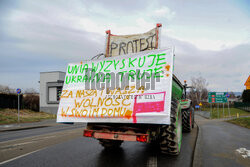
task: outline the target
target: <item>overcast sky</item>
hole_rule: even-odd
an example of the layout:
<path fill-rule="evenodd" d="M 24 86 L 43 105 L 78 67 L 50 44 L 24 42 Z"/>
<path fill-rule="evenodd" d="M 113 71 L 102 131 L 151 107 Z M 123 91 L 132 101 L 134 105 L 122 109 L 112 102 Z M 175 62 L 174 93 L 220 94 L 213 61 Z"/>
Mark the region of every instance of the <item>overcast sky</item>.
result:
<path fill-rule="evenodd" d="M 145 32 L 155 27 L 156 23 L 162 23 L 161 47 L 165 47 L 171 45 L 175 46 L 175 73 L 182 82 L 185 79 L 190 80 L 191 77 L 201 76 L 207 79 L 210 91 L 242 91 L 244 88 L 244 82 L 250 74 L 250 1 L 246 0 L 183 0 L 171 1 L 165 0 L 161 1 L 133 0 L 75 0 L 71 1 L 65 0 L 18 0 L 0 0 L 0 84 L 9 86 L 13 88 L 19 87 L 23 89 L 32 88 L 39 90 L 39 78 L 40 72 L 49 71 L 65 71 L 68 62 L 76 62 L 89 59 L 99 53 L 104 52 L 105 31 L 110 29 L 113 34 L 132 34 Z"/>

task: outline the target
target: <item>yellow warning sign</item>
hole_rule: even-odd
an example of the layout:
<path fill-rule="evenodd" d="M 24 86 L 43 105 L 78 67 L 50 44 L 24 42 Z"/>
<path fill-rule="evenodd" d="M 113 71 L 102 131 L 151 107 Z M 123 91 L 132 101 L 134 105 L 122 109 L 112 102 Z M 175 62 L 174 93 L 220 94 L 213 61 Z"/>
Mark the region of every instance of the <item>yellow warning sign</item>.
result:
<path fill-rule="evenodd" d="M 247 90 L 250 89 L 250 74 L 249 76 L 244 85 L 245 85 Z"/>
<path fill-rule="evenodd" d="M 199 106 L 202 106 L 202 103 L 200 101 Z"/>

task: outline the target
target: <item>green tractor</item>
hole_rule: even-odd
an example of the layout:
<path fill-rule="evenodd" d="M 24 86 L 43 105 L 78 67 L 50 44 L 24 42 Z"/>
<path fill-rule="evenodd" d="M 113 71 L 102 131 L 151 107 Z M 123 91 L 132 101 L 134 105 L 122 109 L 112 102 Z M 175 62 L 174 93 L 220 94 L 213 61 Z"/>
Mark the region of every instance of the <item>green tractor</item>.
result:
<path fill-rule="evenodd" d="M 171 124 L 169 125 L 164 125 L 159 129 L 161 129 L 160 138 L 159 136 L 160 142 L 160 148 L 163 154 L 164 153 L 174 155 L 178 155 L 180 152 L 182 137 L 182 132 L 191 132 L 192 128 L 194 128 L 194 109 L 193 109 L 191 100 L 187 99 L 186 92 L 186 88 L 192 88 L 187 86 L 186 81 L 184 81 L 184 85 L 182 85 L 180 81 L 174 76 L 173 77 L 172 89 L 172 93 L 171 118 Z"/>
<path fill-rule="evenodd" d="M 182 100 L 181 100 L 182 116 L 182 126 L 183 126 L 182 128 L 184 132 L 191 132 L 192 128 L 194 128 L 194 108 L 192 106 L 192 102 L 189 98 L 188 100 L 187 97 L 186 92 L 187 88 L 192 88 L 191 86 L 187 86 L 186 81 L 185 79 L 184 83 L 183 88 L 184 86 L 184 95 Z"/>
<path fill-rule="evenodd" d="M 98 139 L 101 145 L 106 149 L 111 149 L 119 147 L 124 141 L 134 141 L 148 143 L 154 143 L 158 145 L 162 153 L 170 155 L 177 155 L 180 153 L 182 138 L 182 131 L 186 132 L 190 132 L 194 126 L 194 111 L 192 107 L 192 102 L 186 98 L 186 92 L 187 86 L 185 82 L 184 86 L 173 74 L 172 90 L 171 113 L 170 117 L 171 123 L 167 125 L 151 124 L 135 124 L 113 123 L 88 123 L 86 128 L 83 134 L 86 137 L 92 137 Z"/>
<path fill-rule="evenodd" d="M 187 99 L 186 94 L 186 89 L 189 88 L 185 81 L 184 86 L 173 74 L 172 83 L 172 90 L 170 120 L 170 124 L 156 124 L 138 123 L 134 124 L 130 123 L 102 123 L 88 122 L 83 134 L 86 137 L 91 137 L 96 138 L 105 149 L 115 148 L 120 146 L 123 141 L 135 141 L 147 143 L 156 143 L 159 147 L 162 153 L 174 155 L 178 155 L 180 153 L 182 138 L 182 132 L 190 132 L 194 126 L 194 111 L 191 100 Z M 133 35 L 123 36 L 112 35 L 110 30 L 106 31 L 107 36 L 106 49 L 106 54 L 99 54 L 92 59 L 98 58 L 103 55 L 106 57 L 112 57 L 112 54 L 119 56 L 121 54 L 113 51 L 122 49 L 117 47 L 121 47 L 127 43 L 127 53 L 128 51 L 128 46 L 132 46 L 132 38 L 136 40 L 141 41 L 145 40 L 146 36 L 150 39 L 154 39 L 155 43 L 154 48 L 151 42 L 151 49 L 159 49 L 158 40 L 160 36 L 159 33 L 159 29 L 162 25 L 159 23 L 155 29 L 153 29 L 146 33 L 141 34 L 134 36 Z M 142 47 L 142 44 L 138 45 L 134 42 L 136 48 Z M 148 47 L 143 50 L 151 50 Z M 127 40 L 131 37 L 131 41 Z"/>

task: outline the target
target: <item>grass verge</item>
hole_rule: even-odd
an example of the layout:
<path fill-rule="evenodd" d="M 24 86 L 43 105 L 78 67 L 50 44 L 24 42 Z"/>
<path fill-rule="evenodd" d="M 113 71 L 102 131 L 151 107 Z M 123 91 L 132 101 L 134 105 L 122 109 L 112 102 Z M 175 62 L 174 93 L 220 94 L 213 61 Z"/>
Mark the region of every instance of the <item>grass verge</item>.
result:
<path fill-rule="evenodd" d="M 29 110 L 23 109 L 25 110 L 20 110 L 20 121 L 21 123 L 34 122 L 38 122 L 45 119 L 55 119 L 56 117 L 56 115 L 43 112 L 35 112 L 31 110 Z M 17 109 L 0 109 L 0 124 L 5 124 L 18 123 L 18 113 Z"/>
<path fill-rule="evenodd" d="M 250 112 L 245 111 L 237 108 L 229 108 L 230 112 L 230 116 L 229 116 L 229 112 L 227 107 L 225 107 L 224 110 L 224 118 L 232 117 L 236 117 L 238 112 L 239 116 L 250 116 Z M 212 108 L 211 117 L 213 119 L 219 118 L 223 118 L 223 109 L 222 107 L 218 109 L 220 110 L 217 111 L 217 108 Z M 210 112 L 211 109 L 209 108 L 204 108 L 201 110 L 205 111 Z"/>
<path fill-rule="evenodd" d="M 238 118 L 231 120 L 226 121 L 240 126 L 245 127 L 250 129 L 250 117 L 244 117 L 240 118 Z"/>

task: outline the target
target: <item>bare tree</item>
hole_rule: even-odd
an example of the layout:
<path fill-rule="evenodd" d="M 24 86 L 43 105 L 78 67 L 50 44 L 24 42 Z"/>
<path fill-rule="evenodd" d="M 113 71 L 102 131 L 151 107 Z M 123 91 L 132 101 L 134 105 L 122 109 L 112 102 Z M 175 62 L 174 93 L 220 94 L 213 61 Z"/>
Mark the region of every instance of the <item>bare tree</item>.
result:
<path fill-rule="evenodd" d="M 38 94 L 38 92 L 33 88 L 29 88 L 25 90 L 25 94 Z"/>
<path fill-rule="evenodd" d="M 33 88 L 29 88 L 25 90 L 24 93 L 23 102 L 24 108 L 33 110 L 34 111 L 39 111 L 39 96 L 37 91 Z"/>
<path fill-rule="evenodd" d="M 207 101 L 208 94 L 208 90 L 207 89 L 208 83 L 205 78 L 204 78 L 200 76 L 196 78 L 194 76 L 191 80 L 192 88 L 191 88 L 189 93 L 188 94 L 188 98 L 192 99 L 193 105 L 197 105 L 201 102 Z"/>
<path fill-rule="evenodd" d="M 235 94 L 233 93 L 235 92 L 229 92 L 229 98 L 236 98 Z"/>
<path fill-rule="evenodd" d="M 9 94 L 11 93 L 15 93 L 15 90 L 11 88 L 8 87 L 10 86 L 0 85 L 0 93 Z"/>
<path fill-rule="evenodd" d="M 24 108 L 33 110 L 34 111 L 39 111 L 39 95 L 33 94 L 25 94 L 23 97 L 23 102 Z"/>

